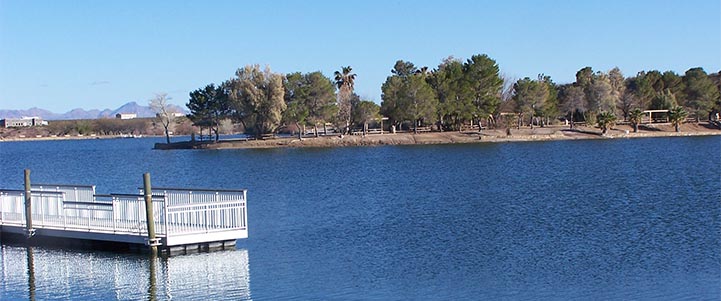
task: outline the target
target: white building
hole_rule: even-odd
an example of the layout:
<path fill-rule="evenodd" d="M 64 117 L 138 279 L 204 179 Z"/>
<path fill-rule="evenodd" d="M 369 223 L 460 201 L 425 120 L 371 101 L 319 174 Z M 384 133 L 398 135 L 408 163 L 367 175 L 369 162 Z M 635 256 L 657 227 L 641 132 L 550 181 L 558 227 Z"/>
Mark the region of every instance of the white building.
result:
<path fill-rule="evenodd" d="M 115 115 L 116 119 L 126 120 L 129 119 L 133 119 L 137 118 L 137 114 L 135 113 L 119 113 Z"/>
<path fill-rule="evenodd" d="M 0 126 L 5 128 L 16 127 L 24 127 L 39 126 L 48 125 L 48 122 L 43 120 L 39 117 L 35 116 L 33 117 L 11 118 L 4 119 L 0 120 Z"/>

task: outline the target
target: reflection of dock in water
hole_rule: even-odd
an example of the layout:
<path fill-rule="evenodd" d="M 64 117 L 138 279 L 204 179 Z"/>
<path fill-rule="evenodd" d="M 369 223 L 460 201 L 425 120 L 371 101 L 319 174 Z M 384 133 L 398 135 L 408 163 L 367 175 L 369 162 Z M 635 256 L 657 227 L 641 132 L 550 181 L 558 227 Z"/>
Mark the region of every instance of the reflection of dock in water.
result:
<path fill-rule="evenodd" d="M 0 190 L 0 218 L 1 232 L 28 237 L 28 243 L 64 242 L 68 239 L 97 242 L 125 244 L 131 248 L 141 249 L 145 246 L 156 247 L 168 253 L 204 251 L 234 247 L 237 239 L 248 238 L 246 200 L 246 190 L 217 190 L 170 188 L 141 189 L 139 194 L 113 194 L 103 195 L 95 194 L 95 186 L 66 185 L 26 184 L 26 190 Z"/>
<path fill-rule="evenodd" d="M 93 253 L 40 248 L 30 246 L 26 247 L 2 245 L 0 268 L 1 283 L 6 284 L 0 291 L 0 299 L 39 299 L 114 300 L 127 299 L 131 300 L 206 299 L 246 300 L 250 298 L 249 254 L 246 249 L 199 254 L 188 256 L 160 257 L 136 255 L 122 256 L 112 253 Z"/>

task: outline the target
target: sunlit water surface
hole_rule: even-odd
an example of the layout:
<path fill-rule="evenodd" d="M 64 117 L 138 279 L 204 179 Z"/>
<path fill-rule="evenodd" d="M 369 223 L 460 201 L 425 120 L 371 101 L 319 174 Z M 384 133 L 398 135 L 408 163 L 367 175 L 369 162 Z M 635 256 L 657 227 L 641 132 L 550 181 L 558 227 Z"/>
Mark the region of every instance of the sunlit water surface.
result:
<path fill-rule="evenodd" d="M 137 192 L 144 172 L 150 172 L 155 186 L 249 189 L 249 238 L 238 242 L 237 250 L 153 259 L 144 255 L 1 245 L 0 299 L 194 299 L 444 299 L 721 299 L 721 136 L 712 137 L 455 145 L 253 150 L 155 151 L 150 148 L 160 138 L 0 143 L 0 188 L 22 189 L 23 169 L 31 168 L 34 183 L 95 184 L 99 193 Z"/>

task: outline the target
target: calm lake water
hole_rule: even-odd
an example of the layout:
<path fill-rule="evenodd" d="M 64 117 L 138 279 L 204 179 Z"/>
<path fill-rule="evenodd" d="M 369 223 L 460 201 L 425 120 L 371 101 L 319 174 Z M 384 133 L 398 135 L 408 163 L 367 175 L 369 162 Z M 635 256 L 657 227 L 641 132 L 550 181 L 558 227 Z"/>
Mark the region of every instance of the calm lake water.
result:
<path fill-rule="evenodd" d="M 0 299 L 208 299 L 356 299 L 386 300 L 410 299 L 721 299 L 721 136 L 706 137 L 455 145 L 253 150 L 151 151 L 155 139 L 18 142 L 0 142 L 0 188 L 22 189 L 23 168 L 32 169 L 32 182 L 95 184 L 99 193 L 132 193 L 142 185 L 142 173 L 150 171 L 154 185 L 206 188 L 249 189 L 249 239 L 238 241 L 237 250 L 154 259 L 142 255 L 2 245 L 0 265 Z"/>

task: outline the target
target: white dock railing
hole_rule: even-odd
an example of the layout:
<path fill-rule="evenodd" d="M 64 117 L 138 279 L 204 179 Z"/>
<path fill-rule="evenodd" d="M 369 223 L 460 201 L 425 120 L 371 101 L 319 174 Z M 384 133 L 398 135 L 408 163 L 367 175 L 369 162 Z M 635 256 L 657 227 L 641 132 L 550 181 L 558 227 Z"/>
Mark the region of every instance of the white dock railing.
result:
<path fill-rule="evenodd" d="M 31 204 L 33 227 L 37 229 L 41 228 L 65 230 L 88 231 L 102 233 L 133 234 L 142 236 L 147 235 L 147 230 L 144 197 L 137 195 L 97 195 L 90 200 L 65 200 L 65 193 L 53 191 L 32 191 L 32 200 Z M 24 191 L 16 190 L 0 190 L 0 220 L 3 225 L 12 225 L 25 226 L 24 205 Z M 164 211 L 164 198 L 155 196 L 153 197 L 154 215 Z M 165 234 L 164 224 L 156 220 L 156 233 Z"/>
<path fill-rule="evenodd" d="M 32 191 L 37 192 L 57 192 L 64 193 L 64 201 L 67 202 L 71 201 L 82 202 L 95 202 L 95 186 L 89 185 L 77 185 L 55 184 L 32 184 L 31 187 Z M 71 217 L 89 218 L 90 211 L 78 209 L 74 211 L 70 210 L 66 211 L 64 215 Z M 96 213 L 96 217 L 105 217 L 110 218 L 112 215 L 107 214 L 103 215 L 103 209 Z M 48 212 L 49 215 L 54 215 L 55 212 Z M 56 206 L 62 210 L 63 206 Z M 96 207 L 100 209 L 100 206 Z"/>
<path fill-rule="evenodd" d="M 147 236 L 146 211 L 144 196 L 140 194 L 126 194 L 90 195 L 89 191 L 95 191 L 93 186 L 47 185 L 33 186 L 32 197 L 32 209 L 33 229 L 49 229 L 143 236 Z M 172 236 L 193 235 L 197 237 L 200 234 L 239 231 L 246 231 L 242 237 L 247 237 L 246 190 L 201 190 L 158 188 L 153 188 L 153 213 L 156 235 L 167 239 Z M 25 226 L 24 190 L 0 190 L 0 225 Z"/>
<path fill-rule="evenodd" d="M 61 192 L 65 193 L 65 200 L 74 201 L 87 201 L 92 200 L 95 193 L 95 185 L 77 185 L 55 184 L 32 184 L 30 188 L 34 191 L 48 191 Z"/>
<path fill-rule="evenodd" d="M 153 194 L 164 196 L 167 204 L 165 215 L 167 219 L 171 233 L 183 234 L 198 233 L 207 233 L 215 231 L 224 231 L 230 229 L 247 230 L 246 190 L 216 190 L 169 188 L 152 188 Z"/>

